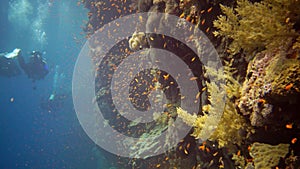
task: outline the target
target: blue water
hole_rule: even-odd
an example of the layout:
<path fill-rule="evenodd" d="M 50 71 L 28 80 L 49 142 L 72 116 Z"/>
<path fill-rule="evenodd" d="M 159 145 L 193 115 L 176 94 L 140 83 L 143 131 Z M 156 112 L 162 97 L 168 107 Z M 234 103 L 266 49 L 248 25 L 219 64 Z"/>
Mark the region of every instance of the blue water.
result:
<path fill-rule="evenodd" d="M 44 79 L 33 82 L 24 73 L 14 77 L 0 77 L 0 168 L 5 169 L 24 168 L 41 169 L 56 168 L 54 169 L 67 168 L 109 168 L 103 163 L 104 159 L 100 157 L 99 152 L 95 152 L 96 146 L 83 131 L 77 119 L 73 106 L 71 92 L 71 83 L 73 70 L 77 56 L 85 40 L 82 28 L 86 19 L 86 11 L 82 5 L 78 7 L 77 0 L 13 0 L 10 5 L 8 0 L 1 0 L 0 11 L 0 28 L 1 36 L 0 40 L 1 52 L 9 52 L 17 47 L 22 49 L 23 55 L 26 59 L 30 51 L 35 50 L 44 51 L 50 71 Z M 24 23 L 16 22 L 20 16 L 14 13 L 11 8 L 13 2 L 18 2 L 32 5 L 31 11 L 23 11 L 27 18 L 23 19 Z M 55 106 L 47 105 L 47 100 L 53 92 L 55 70 L 58 74 L 56 93 L 64 96 L 60 105 Z M 45 32 L 47 36 L 46 40 L 39 40 L 35 38 L 34 31 L 38 33 Z M 36 9 L 38 6 L 43 7 L 45 13 Z M 40 28 L 40 32 L 31 28 L 34 26 Z M 34 25 L 33 22 L 39 23 L 40 25 Z M 54 69 L 57 65 L 60 69 Z M 40 105 L 44 102 L 44 106 Z"/>

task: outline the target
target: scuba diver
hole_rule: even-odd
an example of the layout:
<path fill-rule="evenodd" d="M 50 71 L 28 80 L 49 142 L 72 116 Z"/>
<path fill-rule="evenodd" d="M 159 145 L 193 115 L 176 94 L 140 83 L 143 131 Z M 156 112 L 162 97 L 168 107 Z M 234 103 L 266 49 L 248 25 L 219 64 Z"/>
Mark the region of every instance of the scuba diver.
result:
<path fill-rule="evenodd" d="M 71 96 L 72 96 L 70 91 L 62 90 L 67 88 L 63 88 L 62 85 L 64 85 L 63 81 L 65 77 L 64 73 L 62 73 L 59 65 L 56 65 L 54 68 L 53 82 L 52 87 L 52 91 L 48 98 L 47 99 L 45 98 L 42 100 L 41 101 L 40 107 L 48 112 L 56 112 L 63 109 L 65 106 L 66 105 L 72 105 L 72 103 L 70 103 L 70 100 L 72 100 Z"/>
<path fill-rule="evenodd" d="M 16 57 L 20 66 L 23 71 L 27 74 L 28 78 L 32 79 L 33 81 L 42 79 L 43 78 L 49 73 L 49 70 L 45 60 L 43 59 L 42 54 L 41 52 L 35 51 L 31 52 L 31 55 L 27 64 L 21 53 L 21 49 L 16 48 L 12 51 L 14 52 L 0 54 L 0 75 L 3 76 L 9 77 L 19 75 L 21 72 L 17 65 L 15 61 Z"/>
<path fill-rule="evenodd" d="M 17 76 L 17 75 L 21 74 L 21 71 L 18 66 L 14 58 L 19 55 L 20 50 L 19 49 L 15 49 L 13 52 L 7 53 L 0 53 L 0 76 L 9 77 Z"/>
<path fill-rule="evenodd" d="M 33 81 L 43 79 L 49 72 L 49 70 L 45 60 L 42 56 L 42 53 L 38 51 L 34 51 L 32 52 L 28 63 L 26 63 L 21 53 L 18 56 L 18 61 L 20 66 L 26 74 L 27 74 L 28 78 L 32 79 Z"/>

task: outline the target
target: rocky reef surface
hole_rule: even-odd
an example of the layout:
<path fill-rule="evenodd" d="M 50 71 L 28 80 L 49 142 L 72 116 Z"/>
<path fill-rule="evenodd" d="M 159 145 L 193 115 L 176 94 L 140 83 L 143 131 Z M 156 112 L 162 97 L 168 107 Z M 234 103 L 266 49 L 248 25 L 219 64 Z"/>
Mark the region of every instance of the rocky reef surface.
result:
<path fill-rule="evenodd" d="M 156 12 L 174 15 L 192 24 L 206 35 L 217 50 L 224 68 L 222 71 L 203 66 L 200 61 L 195 61 L 193 55 L 184 55 L 190 52 L 179 42 L 163 35 L 153 35 L 138 31 L 126 40 L 122 41 L 108 54 L 107 65 L 97 68 L 98 74 L 105 78 L 99 77 L 96 88 L 98 105 L 107 111 L 108 123 L 129 132 L 136 137 L 140 137 L 140 141 L 123 140 L 126 144 L 136 146 L 132 151 L 132 158 L 114 157 L 113 165 L 119 168 L 189 168 L 193 169 L 208 168 L 253 168 L 257 169 L 278 168 L 292 169 L 300 167 L 300 69 L 300 0 L 241 0 L 227 1 L 211 0 L 112 0 L 108 1 L 92 0 L 82 0 L 82 2 L 89 11 L 89 18 L 85 30 L 88 38 L 105 24 L 117 18 L 139 12 Z M 109 104 L 110 82 L 115 69 L 128 54 L 147 48 L 159 48 L 172 51 L 188 64 L 196 76 L 195 80 L 202 92 L 194 97 L 201 98 L 201 103 L 197 103 L 201 108 L 199 112 L 189 112 L 183 109 L 180 104 L 180 97 L 176 88 L 172 87 L 173 82 L 166 72 L 154 69 L 150 70 L 143 78 L 152 82 L 142 84 L 164 89 L 167 96 L 169 106 L 162 115 L 154 118 L 154 122 L 145 127 L 134 124 L 119 117 L 113 107 Z M 160 155 L 140 160 L 140 155 L 158 145 L 156 136 L 165 129 L 176 118 L 180 118 L 193 129 L 173 148 Z M 208 78 L 207 74 L 225 82 L 221 87 Z M 224 108 L 218 106 L 223 94 L 226 95 Z M 165 140 L 171 140 L 178 133 L 168 133 Z M 156 26 L 164 25 L 167 19 L 163 17 Z M 204 139 L 203 133 L 213 131 L 209 138 Z M 150 16 L 146 22 L 148 26 L 155 22 Z M 221 120 L 214 114 L 222 110 Z M 150 142 L 143 141 L 149 137 L 154 137 Z M 97 63 L 97 52 L 92 56 Z M 155 62 L 155 52 L 151 60 Z M 142 96 L 135 96 L 141 99 L 147 99 Z M 192 41 L 196 46 L 200 42 Z M 203 50 L 199 45 L 198 50 Z M 175 24 L 173 29 L 177 29 Z"/>

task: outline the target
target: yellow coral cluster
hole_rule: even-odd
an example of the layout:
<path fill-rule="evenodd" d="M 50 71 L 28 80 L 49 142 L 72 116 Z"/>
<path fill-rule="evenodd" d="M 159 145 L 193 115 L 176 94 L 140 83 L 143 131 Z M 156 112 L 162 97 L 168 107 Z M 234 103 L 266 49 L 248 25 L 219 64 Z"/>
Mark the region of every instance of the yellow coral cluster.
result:
<path fill-rule="evenodd" d="M 233 40 L 229 49 L 232 54 L 236 54 L 242 49 L 246 52 L 250 53 L 256 51 L 263 50 L 266 48 L 278 47 L 287 38 L 293 37 L 297 37 L 298 33 L 293 29 L 294 22 L 296 22 L 299 16 L 300 12 L 300 1 L 296 0 L 264 0 L 260 2 L 253 3 L 246 0 L 237 0 L 237 7 L 233 8 L 228 7 L 221 5 L 222 12 L 226 15 L 219 16 L 218 20 L 214 21 L 214 26 L 219 30 L 214 32 L 214 36 L 224 36 L 229 39 Z"/>
<path fill-rule="evenodd" d="M 224 69 L 224 77 L 217 77 L 226 80 L 226 85 L 223 87 L 226 92 L 226 101 L 222 116 L 215 131 L 212 134 L 208 140 L 217 140 L 219 144 L 219 147 L 222 147 L 234 144 L 240 145 L 243 139 L 245 139 L 245 135 L 241 135 L 241 131 L 250 131 L 249 125 L 243 117 L 239 115 L 236 109 L 233 99 L 239 97 L 239 93 L 240 85 L 237 80 L 233 78 L 234 69 L 231 68 L 231 62 L 228 62 Z M 210 88 L 208 87 L 208 91 L 211 96 L 215 95 L 214 97 L 221 97 L 217 95 L 220 91 L 215 88 Z M 216 101 L 210 99 L 211 105 L 219 105 Z M 217 76 L 221 75 L 219 72 Z M 212 84 L 214 83 L 212 82 L 208 86 Z M 207 69 L 211 72 L 212 70 Z M 211 113 L 211 111 L 208 112 Z"/>
<path fill-rule="evenodd" d="M 255 169 L 269 169 L 274 167 L 277 165 L 278 165 L 280 158 L 284 158 L 289 151 L 289 144 L 284 144 L 272 145 L 261 143 L 256 142 L 254 143 L 253 143 L 250 149 L 250 154 L 253 158 Z"/>
<path fill-rule="evenodd" d="M 282 99 L 286 100 L 287 99 L 291 101 L 292 101 L 294 96 L 295 98 L 298 93 L 299 96 L 300 90 L 300 60 L 299 60 L 295 58 L 287 58 L 288 55 L 284 52 L 281 52 L 276 55 L 273 62 L 271 62 L 271 65 L 267 67 L 266 74 L 271 84 L 272 89 L 271 94 L 272 98 L 278 101 L 280 100 L 283 101 Z M 291 49 L 287 52 L 291 54 L 291 55 L 295 55 L 297 58 L 299 55 L 299 51 Z"/>
<path fill-rule="evenodd" d="M 241 131 L 250 131 L 249 125 L 243 117 L 239 115 L 235 107 L 235 105 L 232 101 L 233 97 L 238 97 L 240 84 L 233 78 L 231 73 L 232 69 L 231 70 L 228 65 L 225 69 L 225 76 L 220 75 L 224 73 L 217 72 L 209 68 L 207 68 L 211 75 L 218 76 L 217 79 L 221 79 L 226 80 L 226 86 L 219 86 L 214 82 L 207 82 L 207 85 L 209 96 L 208 98 L 211 104 L 203 106 L 203 116 L 192 115 L 185 111 L 180 108 L 177 109 L 178 116 L 185 122 L 189 125 L 194 127 L 194 131 L 191 135 L 198 139 L 202 139 L 206 138 L 213 141 L 218 141 L 220 147 L 236 144 L 240 145 L 245 136 L 241 135 Z M 226 92 L 226 101 L 224 100 L 222 98 L 224 94 L 223 92 Z M 225 102 L 225 107 L 222 107 L 222 102 Z"/>
<path fill-rule="evenodd" d="M 221 147 L 228 146 L 234 144 L 241 145 L 241 142 L 245 139 L 245 135 L 240 134 L 245 132 L 244 131 L 244 130 L 248 130 L 250 131 L 246 121 L 242 116 L 238 114 L 235 108 L 235 105 L 231 102 L 227 102 L 226 106 L 225 107 L 223 115 L 216 130 L 214 132 L 210 137 L 210 140 L 217 140 L 220 148 Z"/>

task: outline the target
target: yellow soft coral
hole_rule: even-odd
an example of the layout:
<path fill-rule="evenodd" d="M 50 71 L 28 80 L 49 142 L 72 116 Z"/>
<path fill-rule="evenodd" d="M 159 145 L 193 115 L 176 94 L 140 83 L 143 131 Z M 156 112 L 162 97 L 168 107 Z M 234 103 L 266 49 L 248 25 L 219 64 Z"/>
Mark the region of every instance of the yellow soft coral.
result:
<path fill-rule="evenodd" d="M 298 35 L 293 28 L 293 24 L 299 19 L 300 9 L 299 11 L 300 1 L 294 0 L 285 0 L 281 1 L 277 0 L 276 1 L 270 0 L 264 0 L 260 2 L 252 3 L 247 0 L 238 0 L 237 5 L 234 9 L 221 5 L 222 12 L 226 15 L 219 16 L 218 20 L 214 21 L 214 26 L 219 30 L 213 33 L 216 36 L 224 36 L 229 39 L 233 40 L 229 49 L 232 54 L 236 54 L 242 49 L 246 52 L 250 53 L 258 50 L 262 50 L 266 48 L 271 48 L 280 45 L 286 38 L 295 37 Z"/>
<path fill-rule="evenodd" d="M 194 131 L 192 134 L 195 138 L 205 140 L 203 139 L 207 139 L 213 141 L 218 141 L 219 147 L 223 147 L 232 144 L 240 144 L 245 136 L 241 136 L 240 132 L 244 130 L 246 131 L 250 131 L 249 125 L 243 117 L 237 113 L 234 102 L 233 103 L 232 99 L 239 96 L 239 90 L 240 84 L 232 77 L 232 73 L 233 69 L 230 68 L 231 62 L 224 68 L 225 74 L 215 71 L 211 68 L 207 68 L 211 75 L 216 77 L 216 79 L 221 80 L 226 80 L 226 86 L 219 86 L 214 82 L 207 82 L 207 86 L 209 95 L 208 99 L 211 103 L 202 107 L 203 115 L 192 115 L 185 111 L 180 108 L 177 109 L 178 116 L 183 119 L 183 121 L 189 125 L 194 127 Z M 224 92 L 226 92 L 227 99 L 222 99 L 224 95 Z M 225 108 L 224 105 L 224 100 L 225 102 Z"/>

